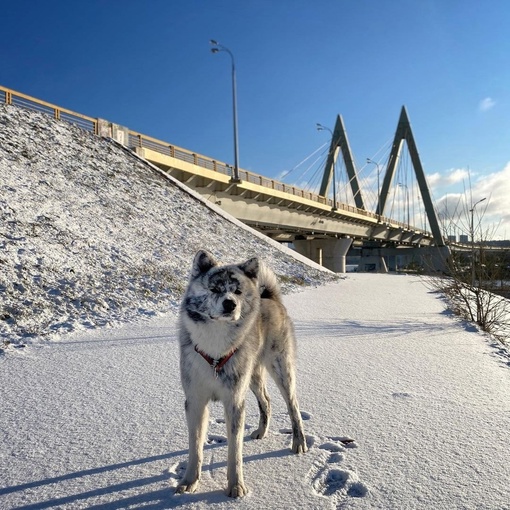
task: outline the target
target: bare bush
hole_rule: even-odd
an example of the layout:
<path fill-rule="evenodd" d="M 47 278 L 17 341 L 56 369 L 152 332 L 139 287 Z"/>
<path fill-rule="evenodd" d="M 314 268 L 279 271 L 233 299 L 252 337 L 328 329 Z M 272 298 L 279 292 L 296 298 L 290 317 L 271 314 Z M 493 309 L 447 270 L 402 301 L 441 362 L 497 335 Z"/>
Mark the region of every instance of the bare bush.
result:
<path fill-rule="evenodd" d="M 445 295 L 453 312 L 469 321 L 477 324 L 482 330 L 490 333 L 501 342 L 505 343 L 510 335 L 510 267 L 510 250 L 496 247 L 491 241 L 497 227 L 484 228 L 482 222 L 485 211 L 482 207 L 480 213 L 475 207 L 487 199 L 483 198 L 473 203 L 472 193 L 469 191 L 469 202 L 465 196 L 461 197 L 455 209 L 456 213 L 450 216 L 444 215 L 443 228 L 446 235 L 453 228 L 468 235 L 470 242 L 459 243 L 452 247 L 451 254 L 447 262 L 447 273 L 441 277 L 435 277 L 428 280 L 430 285 Z"/>

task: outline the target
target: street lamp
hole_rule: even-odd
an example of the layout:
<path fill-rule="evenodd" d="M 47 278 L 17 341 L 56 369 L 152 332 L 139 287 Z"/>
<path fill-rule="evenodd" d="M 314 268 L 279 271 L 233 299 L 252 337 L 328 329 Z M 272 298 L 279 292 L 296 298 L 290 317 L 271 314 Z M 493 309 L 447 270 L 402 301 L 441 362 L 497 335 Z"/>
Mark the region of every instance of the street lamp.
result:
<path fill-rule="evenodd" d="M 377 208 L 378 220 L 380 223 L 381 219 L 381 215 L 382 211 L 381 212 L 380 193 L 380 165 L 376 162 L 370 159 L 370 158 L 366 158 L 367 164 L 372 164 L 376 165 L 377 169 Z"/>
<path fill-rule="evenodd" d="M 234 171 L 230 182 L 236 183 L 240 183 L 239 168 L 238 145 L 237 111 L 236 75 L 234 56 L 230 50 L 226 47 L 214 40 L 210 40 L 210 44 L 213 45 L 210 52 L 215 53 L 223 51 L 228 53 L 231 57 L 232 71 L 232 86 L 233 108 L 233 118 L 234 140 Z"/>
<path fill-rule="evenodd" d="M 409 190 L 407 185 L 402 183 L 398 183 L 397 185 L 406 189 L 406 193 L 407 209 L 407 221 L 408 229 L 410 229 L 410 216 L 409 197 Z"/>
<path fill-rule="evenodd" d="M 333 194 L 333 206 L 332 211 L 336 211 L 337 210 L 336 199 L 336 192 L 335 171 L 335 165 L 333 160 L 333 163 Z M 331 133 L 332 143 L 333 141 L 333 133 L 331 129 L 320 124 L 321 123 L 316 123 L 316 127 L 318 131 L 326 130 L 330 132 Z"/>
<path fill-rule="evenodd" d="M 471 214 L 471 222 L 470 226 L 471 242 L 472 262 L 471 260 L 472 270 L 472 275 L 471 282 L 473 288 L 475 284 L 475 259 L 474 236 L 474 212 L 477 205 L 482 202 L 486 200 L 486 196 L 474 204 L 469 211 Z"/>

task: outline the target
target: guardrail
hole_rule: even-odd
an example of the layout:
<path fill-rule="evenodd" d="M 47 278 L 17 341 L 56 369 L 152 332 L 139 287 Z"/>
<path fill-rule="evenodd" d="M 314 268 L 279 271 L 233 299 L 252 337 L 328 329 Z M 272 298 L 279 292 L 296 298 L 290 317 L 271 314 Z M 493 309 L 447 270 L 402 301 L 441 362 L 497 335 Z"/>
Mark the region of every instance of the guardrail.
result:
<path fill-rule="evenodd" d="M 98 134 L 98 123 L 96 119 L 71 111 L 32 97 L 0 86 L 0 98 L 6 104 L 13 105 L 37 111 L 51 115 L 56 119 L 64 120 L 76 124 L 83 129 Z"/>
<path fill-rule="evenodd" d="M 129 133 L 129 144 L 130 148 L 147 148 L 168 156 L 188 162 L 200 167 L 230 176 L 233 174 L 232 167 L 226 164 L 187 150 L 130 130 Z M 240 168 L 239 173 L 241 180 L 304 198 L 320 203 L 333 206 L 333 201 L 324 197 L 266 177 L 241 169 Z M 345 204 L 338 204 L 338 206 L 344 206 L 348 210 L 362 214 L 366 214 L 368 212 Z"/>
<path fill-rule="evenodd" d="M 10 89 L 0 85 L 0 102 L 48 114 L 57 119 L 63 120 L 77 125 L 81 128 L 98 135 L 100 119 L 89 117 Z M 188 162 L 200 167 L 227 175 L 232 176 L 232 167 L 224 163 L 157 139 L 128 129 L 129 135 L 128 146 L 132 149 L 137 147 L 150 149 L 177 159 Z M 244 170 L 240 169 L 239 173 L 241 180 L 286 193 L 328 206 L 333 207 L 333 200 L 317 194 Z M 407 230 L 409 225 L 384 217 L 380 217 L 374 213 L 343 203 L 336 203 L 337 210 L 349 212 L 396 226 Z M 428 235 L 430 233 L 413 228 L 417 232 L 421 232 Z"/>

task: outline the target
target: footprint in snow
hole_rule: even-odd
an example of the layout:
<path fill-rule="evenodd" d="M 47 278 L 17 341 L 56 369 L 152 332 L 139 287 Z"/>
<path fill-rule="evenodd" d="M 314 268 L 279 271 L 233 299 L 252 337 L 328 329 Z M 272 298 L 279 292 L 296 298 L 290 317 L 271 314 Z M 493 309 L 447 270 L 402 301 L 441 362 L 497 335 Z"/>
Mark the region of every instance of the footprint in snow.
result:
<path fill-rule="evenodd" d="M 300 411 L 301 417 L 303 421 L 306 421 L 311 419 L 312 417 L 313 416 L 309 413 L 305 411 Z"/>
<path fill-rule="evenodd" d="M 343 468 L 342 464 L 348 448 L 358 448 L 353 439 L 346 437 L 333 436 L 328 438 L 317 447 L 324 452 L 314 463 L 309 473 L 309 476 L 313 490 L 319 496 L 331 498 L 336 505 L 347 498 L 359 498 L 368 495 L 368 489 L 366 485 L 360 481 L 356 473 L 352 470 Z"/>
<path fill-rule="evenodd" d="M 412 398 L 412 396 L 410 393 L 404 392 L 394 392 L 393 394 L 392 392 L 392 397 L 394 397 L 396 399 L 403 399 Z"/>
<path fill-rule="evenodd" d="M 207 444 L 211 445 L 216 444 L 226 444 L 227 442 L 227 437 L 222 435 L 214 434 L 208 434 Z"/>

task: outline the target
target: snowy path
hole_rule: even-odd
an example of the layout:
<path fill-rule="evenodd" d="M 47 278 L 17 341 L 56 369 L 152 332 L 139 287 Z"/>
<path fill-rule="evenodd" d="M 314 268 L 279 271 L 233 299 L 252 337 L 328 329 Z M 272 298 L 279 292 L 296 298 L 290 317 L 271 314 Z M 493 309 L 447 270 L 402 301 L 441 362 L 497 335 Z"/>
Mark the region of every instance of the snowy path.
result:
<path fill-rule="evenodd" d="M 245 440 L 245 479 L 251 493 L 241 501 L 232 502 L 222 494 L 226 481 L 226 448 L 221 406 L 212 405 L 202 481 L 195 495 L 174 496 L 172 492 L 187 456 L 187 438 L 178 368 L 178 353 L 173 319 L 67 337 L 53 343 L 35 345 L 0 357 L 0 382 L 2 389 L 0 424 L 0 509 L 10 509 L 233 508 L 253 509 L 268 508 L 493 509 L 510 509 L 510 366 L 484 336 L 469 329 L 444 312 L 442 302 L 414 277 L 355 274 L 336 284 L 287 296 L 285 300 L 295 321 L 299 343 L 299 397 L 311 450 L 303 457 L 289 453 L 288 419 L 282 401 L 274 387 L 269 388 L 274 402 L 269 437 L 261 441 Z M 257 423 L 256 402 L 250 394 L 247 411 L 247 425 L 251 430 Z M 340 442 L 344 436 L 357 440 L 349 447 Z"/>

